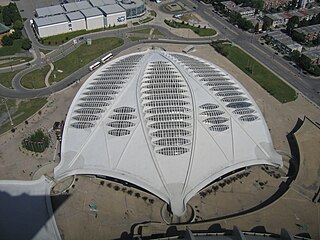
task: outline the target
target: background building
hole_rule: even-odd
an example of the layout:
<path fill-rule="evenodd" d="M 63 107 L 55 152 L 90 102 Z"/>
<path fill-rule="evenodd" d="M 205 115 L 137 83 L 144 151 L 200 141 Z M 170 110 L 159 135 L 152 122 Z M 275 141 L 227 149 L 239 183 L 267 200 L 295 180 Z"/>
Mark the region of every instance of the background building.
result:
<path fill-rule="evenodd" d="M 37 17 L 45 17 L 49 16 L 58 15 L 64 13 L 65 13 L 65 9 L 60 5 L 53 5 L 55 6 L 50 6 L 41 8 L 37 8 L 35 11 L 36 18 Z"/>
<path fill-rule="evenodd" d="M 104 17 L 101 11 L 97 8 L 89 8 L 87 9 L 81 10 L 81 12 L 84 16 L 86 20 L 86 29 L 89 30 L 101 28 L 105 27 L 104 26 Z"/>
<path fill-rule="evenodd" d="M 111 27 L 115 25 L 119 25 L 126 24 L 126 12 L 122 7 L 117 4 L 112 4 L 114 5 L 105 5 L 98 8 L 101 10 L 105 17 L 104 18 L 104 25 L 107 27 Z"/>
<path fill-rule="evenodd" d="M 297 33 L 303 34 L 304 37 L 306 41 L 311 41 L 315 40 L 319 38 L 320 28 L 320 24 L 315 24 L 317 25 L 312 25 L 304 27 L 302 27 L 294 29 L 294 31 L 299 32 Z"/>
<path fill-rule="evenodd" d="M 59 14 L 61 15 L 57 15 L 40 18 L 34 18 L 34 27 L 39 37 L 41 37 L 41 38 L 60 34 L 65 33 L 70 31 L 68 18 L 63 14 Z"/>
<path fill-rule="evenodd" d="M 69 30 L 72 31 L 82 30 L 86 29 L 86 21 L 84 15 L 80 12 L 79 11 L 75 12 L 67 13 L 66 15 L 69 20 Z"/>
<path fill-rule="evenodd" d="M 137 0 L 133 1 L 129 0 L 122 0 L 122 2 L 119 2 L 119 5 L 123 8 L 125 9 L 126 13 L 126 18 L 128 19 L 137 17 L 142 16 L 145 12 L 145 8 L 144 1 L 142 0 Z"/>
<path fill-rule="evenodd" d="M 41 38 L 50 36 L 84 29 L 89 30 L 125 24 L 127 19 L 133 18 L 141 16 L 145 13 L 145 5 L 143 0 L 137 0 L 133 1 L 129 0 L 123 0 L 121 3 L 114 0 L 91 0 L 89 1 L 82 1 L 69 3 L 41 8 L 36 9 L 36 16 L 33 20 L 34 24 L 33 25 L 38 36 Z M 54 29 L 54 26 L 58 26 L 58 29 Z M 64 21 L 67 20 L 67 23 Z"/>

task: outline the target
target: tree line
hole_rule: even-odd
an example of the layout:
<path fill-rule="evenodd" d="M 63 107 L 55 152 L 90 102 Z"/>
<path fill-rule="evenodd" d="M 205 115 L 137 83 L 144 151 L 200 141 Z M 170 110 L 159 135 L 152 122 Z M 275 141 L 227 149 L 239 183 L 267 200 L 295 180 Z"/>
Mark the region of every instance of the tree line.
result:
<path fill-rule="evenodd" d="M 14 30 L 11 34 L 7 35 L 6 35 L 2 38 L 1 42 L 3 46 L 9 46 L 13 45 L 14 41 L 18 39 L 23 39 L 21 45 L 23 49 L 27 50 L 31 48 L 31 42 L 28 38 L 23 38 L 22 34 L 23 27 L 24 27 L 22 18 L 21 17 L 20 13 L 16 5 L 16 4 L 11 2 L 9 5 L 3 7 L 2 9 L 2 13 L 3 23 Z"/>

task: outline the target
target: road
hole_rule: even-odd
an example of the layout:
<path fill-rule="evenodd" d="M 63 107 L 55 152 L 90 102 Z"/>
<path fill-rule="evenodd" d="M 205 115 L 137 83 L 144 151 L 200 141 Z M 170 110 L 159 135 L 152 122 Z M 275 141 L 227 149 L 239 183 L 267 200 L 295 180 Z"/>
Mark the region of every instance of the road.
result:
<path fill-rule="evenodd" d="M 213 7 L 210 5 L 205 5 L 202 3 L 196 2 L 192 2 L 197 8 L 193 11 L 206 20 L 211 26 L 220 32 L 221 38 L 227 38 L 250 54 L 290 84 L 316 104 L 320 106 L 320 79 L 305 75 L 300 70 L 293 66 L 286 60 L 282 57 L 275 55 L 275 51 L 269 47 L 260 44 L 259 39 L 260 35 L 252 34 L 241 30 L 235 27 L 220 16 L 212 11 Z M 181 0 L 186 5 L 191 4 L 186 0 Z"/>

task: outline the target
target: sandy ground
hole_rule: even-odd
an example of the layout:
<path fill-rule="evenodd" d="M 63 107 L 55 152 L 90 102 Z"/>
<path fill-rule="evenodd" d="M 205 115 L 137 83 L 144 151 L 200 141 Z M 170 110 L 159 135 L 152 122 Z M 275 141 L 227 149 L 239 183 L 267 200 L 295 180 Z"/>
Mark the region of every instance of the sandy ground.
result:
<path fill-rule="evenodd" d="M 103 238 L 103 236 L 116 237 L 129 231 L 132 224 L 148 220 L 160 222 L 147 225 L 143 228 L 143 233 L 147 234 L 164 231 L 168 228 L 161 219 L 160 211 L 164 203 L 153 196 L 128 187 L 113 183 L 111 187 L 107 186 L 108 182 L 101 184 L 100 180 L 84 177 L 80 177 L 69 190 L 71 195 L 60 208 L 56 209 L 55 215 L 58 226 L 65 239 L 86 239 L 95 233 L 96 239 Z M 44 107 L 42 115 L 35 115 L 29 120 L 28 129 L 23 123 L 14 134 L 9 132 L 0 137 L 0 179 L 31 179 L 40 176 L 39 171 L 52 177 L 52 169 L 59 162 L 59 157 L 54 157 L 56 143 L 55 136 L 51 133 L 53 141 L 50 148 L 37 157 L 21 149 L 21 140 L 28 134 L 41 127 L 48 130 L 52 128 L 54 122 L 64 120 L 69 106 L 74 96 L 85 79 L 80 82 L 59 93 L 55 94 L 49 98 L 49 104 Z M 268 124 L 276 150 L 286 153 L 290 153 L 286 135 L 293 127 L 298 119 L 307 116 L 316 122 L 320 122 L 320 110 L 300 95 L 295 102 L 281 104 L 225 58 L 218 54 L 209 46 L 195 46 L 196 51 L 191 54 L 201 57 L 223 68 L 241 82 L 258 104 Z M 282 199 L 265 209 L 253 214 L 219 222 L 223 227 L 231 229 L 235 224 L 244 230 L 249 230 L 258 225 L 263 225 L 271 232 L 279 233 L 282 226 L 294 234 L 308 230 L 315 239 L 319 238 L 319 207 L 306 198 L 297 188 L 289 191 Z M 220 215 L 250 207 L 275 191 L 280 182 L 270 177 L 261 170 L 257 169 L 252 171 L 249 176 L 221 189 L 216 195 L 211 194 L 203 198 L 197 194 L 189 203 L 197 207 L 197 220 L 209 218 L 215 214 Z M 310 132 L 303 136 L 306 142 L 306 150 L 309 161 L 304 164 L 312 163 L 316 165 L 318 153 L 311 150 L 320 144 L 309 140 Z M 152 44 L 156 47 L 162 47 L 169 51 L 181 52 L 187 45 L 164 45 Z M 306 178 L 306 184 L 313 184 L 314 174 L 304 174 L 298 185 L 302 187 Z M 121 55 L 144 50 L 152 46 L 140 45 L 123 51 Z M 264 189 L 259 188 L 257 181 L 268 181 Z M 210 224 L 193 226 L 194 229 L 207 229 Z M 89 204 L 97 205 L 98 212 L 89 208 Z M 146 201 L 142 197 L 155 200 L 152 204 Z M 115 185 L 119 186 L 119 190 L 114 189 Z M 134 196 L 139 191 L 140 197 Z M 302 230 L 297 224 L 306 228 Z M 130 196 L 129 192 L 130 188 L 133 192 Z M 309 170 L 313 168 L 308 165 Z M 257 195 L 255 199 L 251 197 Z"/>
<path fill-rule="evenodd" d="M 0 140 L 0 179 L 4 180 L 4 179 L 8 180 L 12 179 L 19 180 L 29 180 L 40 177 L 39 171 L 48 174 L 48 176 L 52 176 L 52 170 L 57 164 L 59 160 L 57 155 L 59 147 L 55 133 L 51 130 L 55 121 L 60 121 L 65 119 L 69 106 L 71 103 L 73 98 L 81 85 L 82 85 L 83 81 L 78 84 L 75 84 L 63 91 L 52 95 L 48 98 L 48 102 L 41 110 L 42 114 L 40 115 L 37 113 L 28 119 L 29 124 L 27 126 L 24 122 L 17 127 L 15 133 L 7 132 L 1 135 Z M 34 133 L 38 128 L 42 128 L 51 138 L 50 147 L 40 154 L 34 154 L 22 148 L 21 141 L 26 137 Z"/>

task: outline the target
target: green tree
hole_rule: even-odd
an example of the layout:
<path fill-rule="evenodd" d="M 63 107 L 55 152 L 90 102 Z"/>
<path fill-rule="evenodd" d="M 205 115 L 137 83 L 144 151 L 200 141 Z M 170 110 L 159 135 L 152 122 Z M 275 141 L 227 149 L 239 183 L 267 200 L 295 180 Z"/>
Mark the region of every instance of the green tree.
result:
<path fill-rule="evenodd" d="M 299 18 L 296 16 L 292 16 L 294 17 L 290 18 L 287 24 L 287 32 L 291 35 L 293 29 L 298 26 L 299 22 Z"/>
<path fill-rule="evenodd" d="M 3 20 L 5 24 L 5 25 L 10 26 L 10 25 L 18 20 L 22 22 L 22 20 L 18 9 L 16 5 L 16 4 L 11 2 L 11 3 L 3 8 L 3 13 L 2 11 L 3 16 Z"/>
<path fill-rule="evenodd" d="M 32 46 L 32 42 L 28 39 L 27 38 L 23 39 L 21 47 L 25 50 L 29 50 Z"/>
<path fill-rule="evenodd" d="M 255 9 L 260 11 L 263 10 L 264 2 L 263 0 L 252 0 L 251 3 L 251 7 L 255 8 Z"/>
<path fill-rule="evenodd" d="M 18 29 L 14 31 L 11 35 L 12 38 L 15 39 L 20 39 L 22 37 L 22 33 L 20 29 L 19 31 Z"/>
<path fill-rule="evenodd" d="M 316 65 L 312 65 L 312 74 L 316 76 L 320 76 L 320 67 Z"/>
<path fill-rule="evenodd" d="M 1 41 L 3 46 L 8 46 L 13 45 L 13 41 L 12 37 L 6 35 L 6 36 L 3 37 Z"/>
<path fill-rule="evenodd" d="M 292 39 L 295 41 L 300 43 L 303 44 L 305 43 L 305 34 L 301 33 L 297 31 L 293 30 L 291 36 L 292 34 Z"/>
<path fill-rule="evenodd" d="M 300 21 L 298 26 L 300 27 L 304 27 L 309 25 L 309 21 L 305 19 L 301 20 L 303 21 Z"/>
<path fill-rule="evenodd" d="M 272 24 L 272 20 L 268 17 L 266 17 L 264 18 L 263 29 L 264 31 L 269 30 Z"/>
<path fill-rule="evenodd" d="M 311 65 L 311 60 L 307 57 L 305 55 L 301 55 L 300 59 L 299 60 L 299 64 L 303 69 L 308 70 L 310 69 Z"/>
<path fill-rule="evenodd" d="M 2 14 L 3 16 L 3 21 L 6 26 L 10 26 L 12 22 L 11 23 L 11 19 L 7 8 L 3 8 Z"/>
<path fill-rule="evenodd" d="M 301 54 L 299 51 L 295 50 L 291 53 L 291 57 L 294 62 L 299 63 L 300 58 Z"/>
<path fill-rule="evenodd" d="M 22 21 L 18 20 L 17 19 L 14 23 L 13 28 L 16 30 L 22 30 L 24 26 L 23 25 Z"/>
<path fill-rule="evenodd" d="M 246 31 L 250 29 L 253 29 L 254 26 L 253 26 L 252 22 L 246 19 L 241 17 L 238 21 L 238 26 L 242 29 Z"/>

